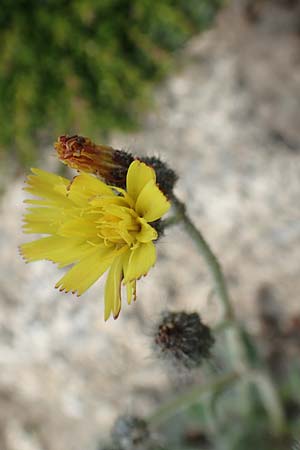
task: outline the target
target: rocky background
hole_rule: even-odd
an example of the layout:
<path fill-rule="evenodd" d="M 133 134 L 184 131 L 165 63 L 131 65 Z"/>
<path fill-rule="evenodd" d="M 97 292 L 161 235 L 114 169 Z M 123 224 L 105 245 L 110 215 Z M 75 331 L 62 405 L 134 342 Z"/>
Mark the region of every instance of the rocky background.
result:
<path fill-rule="evenodd" d="M 271 289 L 284 317 L 299 312 L 300 213 L 299 209 L 300 177 L 300 2 L 291 1 L 262 1 L 234 2 L 220 17 L 214 29 L 189 43 L 178 57 L 178 71 L 157 90 L 155 110 L 145 118 L 143 129 L 135 135 L 113 135 L 110 144 L 133 152 L 159 155 L 175 168 L 180 176 L 176 194 L 187 203 L 189 213 L 219 256 L 226 274 L 237 313 L 256 334 L 258 302 L 263 300 L 261 293 Z M 211 296 L 211 285 L 204 265 L 189 239 L 180 228 L 170 229 L 158 245 L 159 256 L 156 266 L 147 277 L 138 283 L 138 302 L 128 307 L 125 303 L 118 321 L 103 322 L 103 279 L 81 298 L 59 293 L 53 287 L 61 273 L 50 262 L 42 262 L 26 265 L 18 255 L 18 245 L 25 239 L 21 231 L 24 194 L 22 190 L 25 174 L 13 179 L 3 169 L 2 178 L 6 187 L 1 203 L 0 246 L 0 450 L 95 450 L 104 439 L 115 417 L 122 412 L 149 414 L 178 383 L 152 351 L 152 334 L 161 311 L 167 307 L 199 311 L 209 324 L 217 323 L 219 309 L 217 299 Z M 58 165 L 50 148 L 43 167 L 55 169 Z"/>

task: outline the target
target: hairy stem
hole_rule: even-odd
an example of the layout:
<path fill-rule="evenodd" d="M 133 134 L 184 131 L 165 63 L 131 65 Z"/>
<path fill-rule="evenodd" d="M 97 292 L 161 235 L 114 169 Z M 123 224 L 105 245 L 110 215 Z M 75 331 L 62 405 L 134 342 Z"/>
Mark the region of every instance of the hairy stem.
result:
<path fill-rule="evenodd" d="M 170 218 L 166 225 L 166 226 L 170 226 L 176 223 L 181 222 L 184 226 L 187 233 L 195 243 L 200 253 L 204 259 L 210 272 L 214 284 L 215 290 L 222 304 L 223 314 L 223 320 L 229 321 L 234 319 L 234 312 L 230 300 L 226 284 L 220 263 L 201 233 L 195 226 L 186 213 L 185 205 L 178 199 L 174 195 L 172 202 L 176 212 L 176 215 Z"/>

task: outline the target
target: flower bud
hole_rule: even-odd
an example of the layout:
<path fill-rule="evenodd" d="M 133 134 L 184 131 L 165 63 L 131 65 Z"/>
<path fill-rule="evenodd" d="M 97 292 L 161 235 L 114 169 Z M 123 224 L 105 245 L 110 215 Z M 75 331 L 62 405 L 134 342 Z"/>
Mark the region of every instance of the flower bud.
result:
<path fill-rule="evenodd" d="M 184 367 L 188 369 L 199 367 L 204 359 L 210 358 L 210 352 L 215 340 L 211 333 L 210 328 L 203 323 L 197 313 L 175 312 L 167 312 L 163 313 L 162 319 L 158 326 L 155 336 L 155 343 L 159 349 L 159 355 L 169 360 L 173 363 Z"/>
<path fill-rule="evenodd" d="M 60 136 L 55 144 L 55 148 L 60 160 L 71 168 L 98 175 L 108 184 L 119 187 L 125 188 L 127 171 L 130 165 L 134 159 L 132 155 L 122 150 L 117 150 L 112 147 L 104 145 L 95 145 L 89 138 L 81 136 L 75 135 L 73 136 Z"/>
<path fill-rule="evenodd" d="M 111 434 L 112 440 L 114 444 L 117 448 L 121 450 L 146 449 L 150 438 L 150 433 L 147 424 L 144 420 L 137 417 L 128 415 L 129 416 L 122 416 L 118 417 L 112 429 Z"/>
<path fill-rule="evenodd" d="M 106 145 L 95 145 L 89 138 L 77 135 L 70 136 L 62 135 L 54 145 L 60 160 L 71 168 L 98 175 L 108 184 L 122 188 L 126 188 L 126 177 L 128 169 L 134 158 L 132 154 Z M 171 197 L 174 185 L 177 179 L 177 174 L 158 158 L 154 157 L 138 157 L 138 159 L 154 169 L 156 176 L 156 182 L 160 189 L 167 197 Z"/>

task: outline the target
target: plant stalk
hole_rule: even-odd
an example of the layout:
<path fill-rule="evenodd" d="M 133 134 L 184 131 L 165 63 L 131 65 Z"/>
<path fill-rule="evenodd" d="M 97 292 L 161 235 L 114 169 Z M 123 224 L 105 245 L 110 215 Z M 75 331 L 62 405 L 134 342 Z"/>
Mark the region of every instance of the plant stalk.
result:
<path fill-rule="evenodd" d="M 185 206 L 177 197 L 173 196 L 172 201 L 176 214 L 167 221 L 165 225 L 170 226 L 179 222 L 183 224 L 187 233 L 195 243 L 200 253 L 204 259 L 210 272 L 214 284 L 215 290 L 222 304 L 223 313 L 223 317 L 222 321 L 230 321 L 234 320 L 234 311 L 231 304 L 226 284 L 220 263 L 210 248 L 210 247 L 199 230 L 195 226 L 187 215 Z"/>

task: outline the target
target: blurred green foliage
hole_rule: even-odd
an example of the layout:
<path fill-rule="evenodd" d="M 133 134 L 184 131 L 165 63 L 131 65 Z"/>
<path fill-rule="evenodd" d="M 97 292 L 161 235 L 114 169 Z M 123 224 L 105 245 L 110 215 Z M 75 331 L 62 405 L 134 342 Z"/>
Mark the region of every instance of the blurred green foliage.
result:
<path fill-rule="evenodd" d="M 0 138 L 0 149 L 2 153 L 14 150 L 21 161 L 26 162 L 35 158 L 36 139 L 40 140 L 45 136 L 77 132 L 81 134 L 100 135 L 114 128 L 128 129 L 136 124 L 139 114 L 149 103 L 152 84 L 163 76 L 172 65 L 175 51 L 183 45 L 189 37 L 210 25 L 223 0 L 14 0 L 2 0 L 0 16 L 0 119 L 1 123 Z"/>
<path fill-rule="evenodd" d="M 237 388 L 221 395 L 218 399 L 217 409 L 209 409 L 209 396 L 206 400 L 200 400 L 198 404 L 170 418 L 161 430 L 161 434 L 164 438 L 166 445 L 162 450 L 276 450 L 300 450 L 300 429 L 299 364 L 292 364 L 288 371 L 279 384 L 275 384 L 279 398 L 282 402 L 287 421 L 285 429 L 280 432 L 272 427 L 266 411 L 263 406 L 257 394 L 254 390 L 248 410 L 242 412 L 242 402 L 241 391 Z M 291 381 L 294 376 L 294 382 Z"/>

